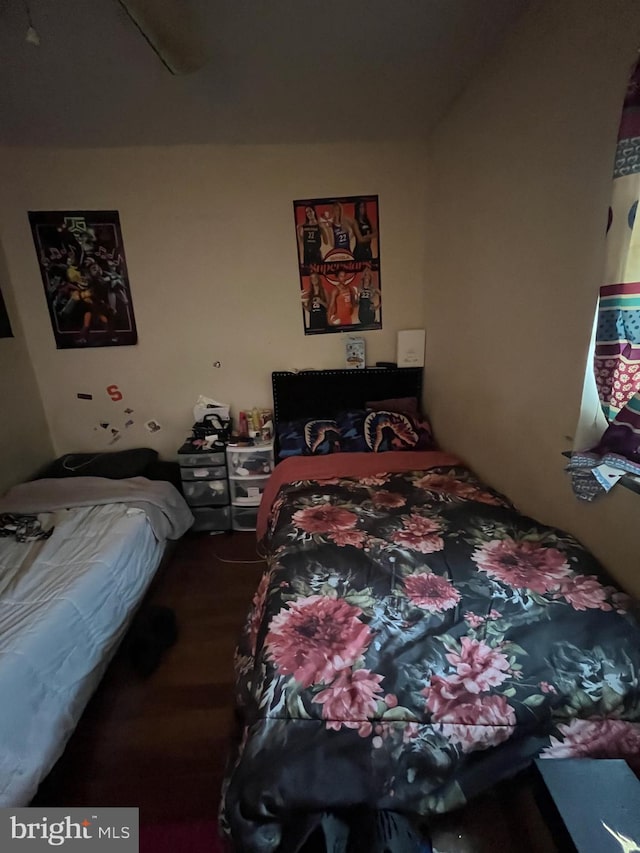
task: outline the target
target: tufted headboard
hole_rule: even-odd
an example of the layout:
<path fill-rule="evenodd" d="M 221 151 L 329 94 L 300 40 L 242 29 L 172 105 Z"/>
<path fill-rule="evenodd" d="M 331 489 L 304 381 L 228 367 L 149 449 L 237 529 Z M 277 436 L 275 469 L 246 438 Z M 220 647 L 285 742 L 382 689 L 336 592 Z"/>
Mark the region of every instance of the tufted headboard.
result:
<path fill-rule="evenodd" d="M 277 371 L 272 373 L 272 381 L 275 431 L 277 436 L 279 422 L 303 418 L 331 417 L 344 410 L 364 408 L 367 401 L 401 397 L 415 397 L 421 402 L 423 368 L 366 368 L 362 369 L 342 369 L 295 372 Z"/>

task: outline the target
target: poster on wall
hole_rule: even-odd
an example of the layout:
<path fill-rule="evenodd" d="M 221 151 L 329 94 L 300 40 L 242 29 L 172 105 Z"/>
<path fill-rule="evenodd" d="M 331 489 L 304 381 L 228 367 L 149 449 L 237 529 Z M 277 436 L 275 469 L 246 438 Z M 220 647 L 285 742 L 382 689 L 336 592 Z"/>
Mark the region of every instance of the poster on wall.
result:
<path fill-rule="evenodd" d="M 382 306 L 379 240 L 378 196 L 370 195 L 336 198 L 298 200 L 293 202 L 297 244 L 302 310 L 305 335 L 382 329 Z"/>
<path fill-rule="evenodd" d="M 133 345 L 137 343 L 137 333 L 118 211 L 39 211 L 28 213 L 57 349 Z"/>
<path fill-rule="evenodd" d="M 8 338 L 13 337 L 13 333 L 1 290 L 0 293 L 0 338 Z"/>

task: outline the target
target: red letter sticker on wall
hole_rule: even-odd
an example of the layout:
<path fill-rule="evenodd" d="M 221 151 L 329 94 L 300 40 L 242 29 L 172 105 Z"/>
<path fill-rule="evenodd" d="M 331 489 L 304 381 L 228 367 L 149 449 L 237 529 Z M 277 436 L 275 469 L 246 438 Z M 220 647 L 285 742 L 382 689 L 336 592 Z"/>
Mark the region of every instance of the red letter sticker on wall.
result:
<path fill-rule="evenodd" d="M 111 397 L 112 401 L 117 402 L 122 400 L 123 396 L 119 389 L 117 385 L 113 384 L 114 385 L 108 385 L 106 389 L 107 394 Z"/>

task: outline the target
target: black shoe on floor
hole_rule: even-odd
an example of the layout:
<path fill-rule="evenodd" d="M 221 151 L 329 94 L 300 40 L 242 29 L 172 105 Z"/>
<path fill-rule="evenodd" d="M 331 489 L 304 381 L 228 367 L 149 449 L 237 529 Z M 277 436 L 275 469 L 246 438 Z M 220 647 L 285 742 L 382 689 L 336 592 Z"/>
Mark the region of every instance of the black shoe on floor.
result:
<path fill-rule="evenodd" d="M 146 677 L 152 674 L 160 664 L 163 653 L 176 642 L 178 635 L 177 623 L 174 611 L 167 607 L 151 606 L 140 612 L 135 619 L 131 629 L 130 658 L 135 671 L 141 676 Z"/>

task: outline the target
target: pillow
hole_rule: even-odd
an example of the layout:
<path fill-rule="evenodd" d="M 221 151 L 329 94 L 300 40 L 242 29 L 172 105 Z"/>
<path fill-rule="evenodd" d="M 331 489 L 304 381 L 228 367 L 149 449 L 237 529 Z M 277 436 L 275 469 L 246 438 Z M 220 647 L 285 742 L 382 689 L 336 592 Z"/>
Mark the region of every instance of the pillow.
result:
<path fill-rule="evenodd" d="M 431 427 L 428 421 L 413 415 L 381 410 L 367 413 L 364 422 L 364 435 L 369 451 L 380 452 L 392 450 L 426 450 L 435 448 Z"/>
<path fill-rule="evenodd" d="M 278 424 L 279 458 L 283 459 L 289 456 L 308 455 L 323 455 L 340 451 L 340 433 L 336 421 L 332 419 L 301 419 Z"/>
<path fill-rule="evenodd" d="M 363 412 L 355 410 L 340 414 L 337 419 L 340 430 L 340 447 L 342 452 L 374 452 L 437 449 L 428 420 L 417 416 L 391 411 L 381 411 Z"/>
<path fill-rule="evenodd" d="M 403 397 L 401 398 L 392 398 L 384 400 L 366 402 L 365 406 L 368 411 L 386 411 L 397 412 L 409 415 L 417 416 L 419 412 L 419 407 L 417 397 Z"/>
<path fill-rule="evenodd" d="M 340 437 L 340 450 L 343 452 L 369 452 L 369 448 L 365 439 L 364 426 L 364 421 L 368 412 L 361 410 L 349 410 L 340 413 L 336 416 L 336 420 Z"/>
<path fill-rule="evenodd" d="M 177 462 L 166 461 L 158 459 L 153 461 L 146 467 L 144 472 L 138 476 L 143 476 L 151 480 L 170 482 L 178 491 L 182 493 L 182 484 L 180 467 Z"/>
<path fill-rule="evenodd" d="M 123 479 L 138 476 L 147 476 L 146 471 L 158 458 L 158 451 L 148 448 L 138 448 L 114 452 L 82 453 L 67 454 L 57 459 L 37 474 L 36 479 L 87 476 L 103 477 L 111 479 Z"/>

